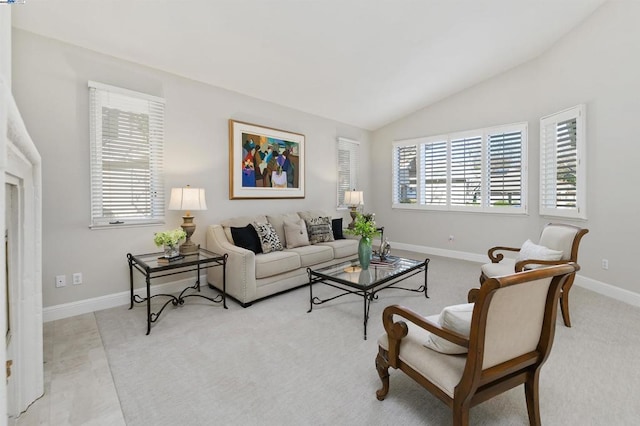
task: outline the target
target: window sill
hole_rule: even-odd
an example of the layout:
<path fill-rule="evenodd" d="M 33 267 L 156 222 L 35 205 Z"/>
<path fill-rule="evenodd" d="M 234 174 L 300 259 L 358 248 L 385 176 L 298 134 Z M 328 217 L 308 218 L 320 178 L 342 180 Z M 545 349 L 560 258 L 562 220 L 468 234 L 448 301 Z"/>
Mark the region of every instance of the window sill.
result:
<path fill-rule="evenodd" d="M 149 221 L 147 222 L 128 222 L 108 224 L 100 224 L 90 225 L 88 229 L 95 230 L 101 230 L 123 228 L 148 227 L 156 226 L 165 224 L 165 221 Z"/>

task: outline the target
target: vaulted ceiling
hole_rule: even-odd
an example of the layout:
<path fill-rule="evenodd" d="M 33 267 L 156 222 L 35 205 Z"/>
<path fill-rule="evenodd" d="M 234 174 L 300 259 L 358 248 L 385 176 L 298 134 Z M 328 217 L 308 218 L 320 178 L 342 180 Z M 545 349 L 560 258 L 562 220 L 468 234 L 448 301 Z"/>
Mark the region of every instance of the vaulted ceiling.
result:
<path fill-rule="evenodd" d="M 28 0 L 25 4 L 12 6 L 12 19 L 14 27 L 285 106 L 367 129 L 373 130 L 538 56 L 597 9 L 606 0 L 220 0 Z"/>

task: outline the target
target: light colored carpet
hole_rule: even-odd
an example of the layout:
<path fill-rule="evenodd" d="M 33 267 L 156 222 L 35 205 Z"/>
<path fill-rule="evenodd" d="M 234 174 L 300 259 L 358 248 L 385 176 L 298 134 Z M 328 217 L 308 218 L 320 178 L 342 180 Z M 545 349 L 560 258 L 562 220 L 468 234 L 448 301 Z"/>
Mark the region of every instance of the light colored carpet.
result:
<path fill-rule="evenodd" d="M 429 271 L 429 298 L 395 289 L 380 293 L 380 299 L 372 304 L 368 341 L 362 339 L 362 297 L 346 296 L 315 308 L 308 314 L 308 288 L 302 288 L 257 303 L 245 309 L 230 301 L 228 311 L 199 298 L 191 298 L 180 308 L 168 307 L 146 337 L 145 309 L 142 304 L 132 310 L 122 307 L 97 312 L 96 316 L 125 418 L 128 425 L 421 425 L 445 425 L 451 423 L 451 414 L 446 406 L 402 373 L 391 369 L 391 390 L 385 401 L 379 402 L 374 395 L 380 384 L 374 361 L 377 351 L 376 338 L 382 333 L 381 312 L 389 304 L 403 304 L 425 314 L 437 313 L 446 305 L 466 302 L 467 289 L 477 286 L 479 264 L 431 256 Z M 640 404 L 637 399 L 640 389 L 640 310 L 574 286 L 571 302 L 573 327 L 567 329 L 558 318 L 555 343 L 541 376 L 541 416 L 545 425 L 610 425 L 637 424 L 640 414 Z M 471 425 L 528 425 L 524 390 L 521 386 L 471 409 Z M 314 294 L 328 296 L 336 291 L 324 285 L 315 285 Z M 423 278 L 421 273 L 406 282 L 417 286 Z M 214 295 L 214 291 L 203 287 L 204 294 Z"/>

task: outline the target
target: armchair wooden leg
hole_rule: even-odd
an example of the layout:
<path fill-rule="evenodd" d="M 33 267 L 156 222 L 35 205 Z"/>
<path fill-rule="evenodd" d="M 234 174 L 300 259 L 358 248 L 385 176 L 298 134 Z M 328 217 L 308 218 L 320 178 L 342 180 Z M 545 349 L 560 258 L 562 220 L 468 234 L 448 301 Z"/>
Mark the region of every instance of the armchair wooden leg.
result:
<path fill-rule="evenodd" d="M 376 368 L 380 378 L 382 382 L 382 388 L 376 391 L 376 395 L 377 399 L 381 401 L 385 398 L 388 393 L 389 389 L 389 376 L 388 369 L 389 367 L 387 359 L 387 351 L 380 347 L 379 348 L 379 352 L 376 358 Z"/>
<path fill-rule="evenodd" d="M 470 403 L 457 404 L 454 400 L 453 411 L 453 422 L 452 422 L 454 426 L 469 426 L 469 417 Z"/>
<path fill-rule="evenodd" d="M 538 369 L 530 373 L 525 384 L 525 393 L 529 420 L 530 426 L 537 426 L 541 425 L 541 422 L 539 406 L 539 369 Z"/>
<path fill-rule="evenodd" d="M 569 308 L 569 292 L 571 288 L 573 283 L 571 279 L 568 279 L 564 285 L 561 292 L 560 299 L 560 303 L 561 311 L 565 326 L 571 327 L 570 313 Z"/>

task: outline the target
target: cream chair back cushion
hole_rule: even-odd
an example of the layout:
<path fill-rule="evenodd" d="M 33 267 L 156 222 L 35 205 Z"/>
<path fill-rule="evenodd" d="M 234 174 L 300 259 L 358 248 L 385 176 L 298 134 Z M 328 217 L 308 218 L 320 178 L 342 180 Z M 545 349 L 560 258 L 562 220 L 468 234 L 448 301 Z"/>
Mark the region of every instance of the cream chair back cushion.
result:
<path fill-rule="evenodd" d="M 544 228 L 538 244 L 554 250 L 558 250 L 563 252 L 562 260 L 566 260 L 570 259 L 572 247 L 577 231 L 575 228 L 563 226 L 548 225 Z"/>
<path fill-rule="evenodd" d="M 552 278 L 546 278 L 500 289 L 496 291 L 491 301 L 487 316 L 483 364 L 482 368 L 486 369 L 529 352 L 536 350 L 540 338 L 547 295 Z"/>

